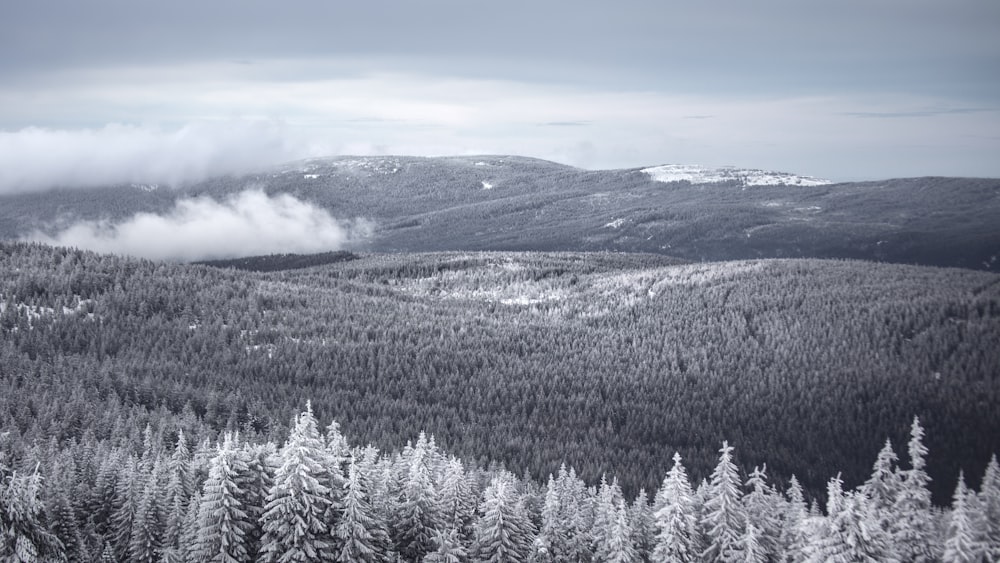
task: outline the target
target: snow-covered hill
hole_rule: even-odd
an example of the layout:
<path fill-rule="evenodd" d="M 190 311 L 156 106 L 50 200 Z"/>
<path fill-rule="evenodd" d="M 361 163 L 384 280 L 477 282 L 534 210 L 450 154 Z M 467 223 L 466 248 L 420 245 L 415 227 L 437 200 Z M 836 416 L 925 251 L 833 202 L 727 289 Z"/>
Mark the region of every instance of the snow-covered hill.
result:
<path fill-rule="evenodd" d="M 701 184 L 731 182 L 735 181 L 744 186 L 781 185 L 798 186 L 817 186 L 833 183 L 829 181 L 809 176 L 802 176 L 789 173 L 752 169 L 730 167 L 712 168 L 694 165 L 670 164 L 642 169 L 641 171 L 649 175 L 653 180 L 666 183 L 686 181 L 695 184 Z"/>

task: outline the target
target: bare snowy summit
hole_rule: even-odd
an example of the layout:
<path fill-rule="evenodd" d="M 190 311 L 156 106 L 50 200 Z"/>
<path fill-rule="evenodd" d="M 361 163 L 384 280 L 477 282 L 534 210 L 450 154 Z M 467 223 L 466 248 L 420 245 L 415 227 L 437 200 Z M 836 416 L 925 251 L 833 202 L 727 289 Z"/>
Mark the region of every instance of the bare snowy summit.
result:
<path fill-rule="evenodd" d="M 737 182 L 744 186 L 769 186 L 778 185 L 801 186 L 817 186 L 830 184 L 833 182 L 809 176 L 802 176 L 789 173 L 752 169 L 730 167 L 712 168 L 695 165 L 670 164 L 642 169 L 641 171 L 649 175 L 653 180 L 666 183 L 687 181 L 692 184 L 703 184 L 733 182 Z"/>

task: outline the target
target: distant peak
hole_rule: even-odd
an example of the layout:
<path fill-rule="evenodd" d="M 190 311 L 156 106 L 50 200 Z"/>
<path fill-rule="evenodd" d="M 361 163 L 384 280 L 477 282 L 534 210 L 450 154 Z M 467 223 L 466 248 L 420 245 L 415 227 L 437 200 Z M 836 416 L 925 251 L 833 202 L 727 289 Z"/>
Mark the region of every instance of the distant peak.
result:
<path fill-rule="evenodd" d="M 653 180 L 666 183 L 686 181 L 695 184 L 705 184 L 729 182 L 737 182 L 745 186 L 786 185 L 793 186 L 816 186 L 829 184 L 833 182 L 809 176 L 802 176 L 790 173 L 731 167 L 712 168 L 695 165 L 670 164 L 642 169 L 641 172 L 648 174 Z"/>

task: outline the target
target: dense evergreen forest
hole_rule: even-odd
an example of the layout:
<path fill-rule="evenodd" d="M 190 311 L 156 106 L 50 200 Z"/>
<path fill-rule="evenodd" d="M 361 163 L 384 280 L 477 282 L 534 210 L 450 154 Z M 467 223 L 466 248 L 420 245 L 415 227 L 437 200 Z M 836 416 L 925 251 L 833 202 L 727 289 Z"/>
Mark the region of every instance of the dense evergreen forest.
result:
<path fill-rule="evenodd" d="M 999 451 L 1000 277 L 986 272 L 840 261 L 770 260 L 693 264 L 646 254 L 501 253 L 329 256 L 315 259 L 283 257 L 219 266 L 166 264 L 25 243 L 0 243 L 0 449 L 2 453 L 3 553 L 87 561 L 315 560 L 281 555 L 296 548 L 346 560 L 511 561 L 779 560 L 835 560 L 829 552 L 846 543 L 881 560 L 924 561 L 906 549 L 923 549 L 929 561 L 996 548 L 1000 486 L 991 453 Z M 291 536 L 313 544 L 284 545 L 291 520 L 307 527 Z M 906 462 L 899 462 L 891 444 L 908 444 Z M 320 437 L 316 420 L 339 420 Z M 297 510 L 309 510 L 313 519 L 293 520 Z"/>

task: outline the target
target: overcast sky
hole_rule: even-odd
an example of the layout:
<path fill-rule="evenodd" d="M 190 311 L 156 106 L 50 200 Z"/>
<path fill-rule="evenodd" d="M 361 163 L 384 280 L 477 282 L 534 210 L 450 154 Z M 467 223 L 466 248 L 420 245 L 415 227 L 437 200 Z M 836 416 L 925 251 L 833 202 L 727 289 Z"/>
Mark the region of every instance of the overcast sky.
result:
<path fill-rule="evenodd" d="M 0 3 L 0 191 L 23 190 L 77 179 L 179 181 L 297 158 L 330 154 L 416 154 L 515 153 L 590 168 L 632 167 L 671 163 L 760 167 L 843 180 L 926 175 L 1000 176 L 1000 3 L 995 0 L 839 0 L 833 3 L 798 0 L 725 0 L 700 2 L 552 0 L 485 2 L 470 0 L 290 0 L 283 2 L 248 0 L 34 0 Z"/>

